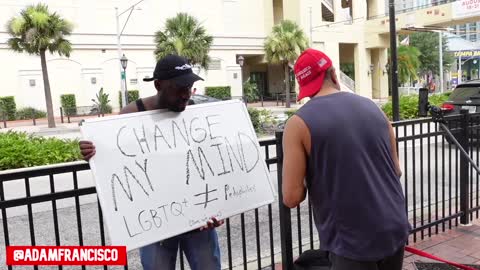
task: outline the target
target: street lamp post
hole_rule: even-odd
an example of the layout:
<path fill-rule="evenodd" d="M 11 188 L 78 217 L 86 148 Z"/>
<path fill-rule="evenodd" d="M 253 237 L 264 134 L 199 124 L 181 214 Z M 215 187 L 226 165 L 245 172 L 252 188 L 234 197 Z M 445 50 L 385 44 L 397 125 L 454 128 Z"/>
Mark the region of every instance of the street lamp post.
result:
<path fill-rule="evenodd" d="M 117 7 L 115 7 L 116 25 L 117 48 L 118 57 L 119 61 L 119 66 L 121 77 L 121 81 L 120 85 L 121 87 L 121 92 L 123 93 L 122 97 L 122 101 L 125 107 L 127 104 L 126 79 L 122 72 L 122 67 L 124 72 L 125 68 L 123 68 L 122 63 L 121 61 L 122 57 L 122 51 L 120 38 L 131 15 L 135 7 L 139 4 L 145 0 L 140 0 L 122 12 L 120 14 Z M 127 18 L 123 26 L 122 30 L 120 30 L 120 25 L 119 20 L 120 16 L 124 14 L 129 11 L 129 13 Z M 125 80 L 123 83 L 122 80 Z"/>
<path fill-rule="evenodd" d="M 443 35 L 442 31 L 438 31 L 439 37 L 439 63 L 440 75 L 439 73 L 440 79 L 440 92 L 443 93 L 444 91 L 444 86 L 443 61 Z"/>
<path fill-rule="evenodd" d="M 244 57 L 240 55 L 239 57 L 238 55 L 237 61 L 239 65 L 241 68 L 240 72 L 240 76 L 241 90 L 242 98 L 244 101 L 246 105 L 247 103 L 247 101 L 244 94 L 243 83 L 243 73 Z"/>
<path fill-rule="evenodd" d="M 123 54 L 123 55 L 120 59 L 121 67 L 123 68 L 123 72 L 122 77 L 125 83 L 124 84 L 125 90 L 123 94 L 124 106 L 127 106 L 129 102 L 128 97 L 128 93 L 126 75 L 126 70 L 128 62 L 128 58 Z"/>
<path fill-rule="evenodd" d="M 119 8 L 115 7 L 116 17 L 116 26 L 117 46 L 117 50 L 119 62 L 119 66 L 121 77 L 120 85 L 121 89 L 122 97 L 122 102 L 123 106 L 126 106 L 126 98 L 125 100 L 126 93 L 126 89 L 124 81 L 123 83 L 124 78 L 124 74 L 122 70 L 121 58 L 122 52 L 121 44 L 120 39 L 121 34 L 120 31 L 119 18 L 118 9 Z"/>
<path fill-rule="evenodd" d="M 397 53 L 397 42 L 396 38 L 397 36 L 396 32 L 395 9 L 395 5 L 394 0 L 389 0 L 389 9 L 390 31 L 390 41 L 391 59 L 390 63 L 391 79 L 392 108 L 393 116 L 393 121 L 399 121 L 399 104 L 398 81 L 398 76 Z"/>

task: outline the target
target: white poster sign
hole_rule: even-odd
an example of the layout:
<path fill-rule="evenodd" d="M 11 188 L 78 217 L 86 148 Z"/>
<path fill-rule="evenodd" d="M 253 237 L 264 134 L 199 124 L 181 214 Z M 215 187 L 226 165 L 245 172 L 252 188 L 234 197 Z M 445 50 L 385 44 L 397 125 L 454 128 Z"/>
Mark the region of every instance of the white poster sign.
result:
<path fill-rule="evenodd" d="M 181 114 L 168 111 L 151 111 L 100 118 L 85 121 L 81 128 L 84 138 L 93 142 L 96 148 L 96 154 L 90 161 L 91 168 L 110 237 L 113 245 L 125 245 L 129 251 L 203 226 L 210 217 L 222 219 L 274 202 L 274 191 L 265 162 L 261 155 L 260 147 L 245 105 L 240 101 L 223 101 L 213 103 L 190 106 Z"/>
<path fill-rule="evenodd" d="M 459 19 L 472 16 L 478 16 L 479 13 L 480 15 L 480 0 L 460 0 L 452 3 L 452 18 L 455 19 Z"/>

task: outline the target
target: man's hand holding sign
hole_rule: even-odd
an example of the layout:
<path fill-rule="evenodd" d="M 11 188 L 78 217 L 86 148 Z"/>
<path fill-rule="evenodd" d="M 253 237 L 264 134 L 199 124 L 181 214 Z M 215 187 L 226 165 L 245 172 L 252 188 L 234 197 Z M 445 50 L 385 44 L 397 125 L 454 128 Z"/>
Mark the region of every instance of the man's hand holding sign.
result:
<path fill-rule="evenodd" d="M 128 250 L 139 248 L 144 269 L 174 269 L 175 260 L 167 259 L 176 254 L 178 245 L 190 241 L 195 244 L 195 249 L 204 252 L 192 260 L 191 269 L 220 269 L 218 242 L 214 227 L 221 225 L 223 219 L 272 202 L 274 195 L 267 168 L 261 156 L 257 139 L 244 104 L 239 101 L 227 101 L 186 107 L 189 99 L 193 82 L 199 79 L 179 56 L 171 56 L 159 61 L 154 73 L 155 86 L 158 91 L 157 95 L 131 103 L 122 110 L 122 115 L 88 120 L 81 126 L 85 140 L 79 144 L 85 159 L 89 160 L 112 243 L 116 245 L 126 245 Z M 170 243 L 173 248 L 167 250 Z"/>

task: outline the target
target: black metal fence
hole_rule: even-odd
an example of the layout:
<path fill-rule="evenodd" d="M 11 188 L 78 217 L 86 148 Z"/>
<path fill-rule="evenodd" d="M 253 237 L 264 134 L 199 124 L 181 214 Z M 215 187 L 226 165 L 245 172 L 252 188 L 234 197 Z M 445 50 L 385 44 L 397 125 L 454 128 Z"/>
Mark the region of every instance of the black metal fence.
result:
<path fill-rule="evenodd" d="M 95 188 L 90 176 L 89 165 L 82 162 L 30 169 L 0 172 L 0 205 L 3 235 L 0 239 L 0 255 L 5 253 L 5 247 L 9 245 L 104 245 L 110 243 L 104 229 L 101 209 L 97 201 Z M 460 153 L 459 149 L 448 142 L 438 124 L 429 119 L 421 119 L 393 123 L 397 136 L 397 147 L 403 170 L 402 183 L 404 187 L 406 200 L 405 208 L 413 226 L 411 241 L 416 241 L 478 218 L 480 206 L 479 195 L 479 176 Z M 274 269 L 276 263 L 282 263 L 284 269 L 290 269 L 295 257 L 308 249 L 319 248 L 320 244 L 313 221 L 312 208 L 307 198 L 297 209 L 288 209 L 283 205 L 281 193 L 282 157 L 282 133 L 278 132 L 275 139 L 264 140 L 260 142 L 265 160 L 278 188 L 279 199 L 274 203 L 227 219 L 226 224 L 218 229 L 223 267 L 229 269 L 239 267 L 245 269 Z M 479 138 L 480 114 L 466 114 L 447 118 L 448 124 L 459 141 L 467 148 L 470 158 L 479 164 L 479 146 L 476 142 Z M 129 263 L 125 268 L 137 269 L 141 268 L 136 251 L 129 253 Z M 178 264 L 181 269 L 188 268 L 181 255 Z M 1 255 L 0 264 L 5 265 L 5 256 Z"/>
<path fill-rule="evenodd" d="M 98 106 L 77 106 L 79 107 L 66 108 L 60 107 L 60 117 L 61 123 L 65 123 L 65 117 L 67 123 L 71 123 L 72 121 L 73 120 L 77 122 L 82 120 L 86 116 L 94 116 L 101 117 L 105 115 L 107 113 L 111 113 L 111 109 L 109 112 L 102 112 L 99 108 Z"/>
<path fill-rule="evenodd" d="M 27 119 L 18 119 L 21 120 L 30 120 L 24 122 L 31 122 L 33 126 L 36 126 L 37 122 L 37 117 L 34 111 L 33 110 Z M 0 120 L 3 124 L 3 128 L 7 128 L 8 126 L 7 124 L 9 120 L 7 114 L 4 112 L 0 112 Z M 1 125 L 0 127 L 1 129 Z"/>

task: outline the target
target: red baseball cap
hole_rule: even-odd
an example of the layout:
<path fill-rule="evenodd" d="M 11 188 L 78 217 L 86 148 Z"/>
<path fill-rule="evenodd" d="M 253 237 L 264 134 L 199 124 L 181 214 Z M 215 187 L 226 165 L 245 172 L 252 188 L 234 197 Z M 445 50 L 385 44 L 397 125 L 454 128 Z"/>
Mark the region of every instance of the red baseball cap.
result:
<path fill-rule="evenodd" d="M 327 73 L 326 72 L 332 65 L 332 61 L 327 55 L 320 51 L 310 48 L 301 53 L 294 66 L 294 70 L 295 76 L 298 82 L 300 87 L 299 94 L 297 100 L 298 101 L 306 97 L 311 97 L 318 93 L 321 88 L 323 84 L 324 79 Z"/>

